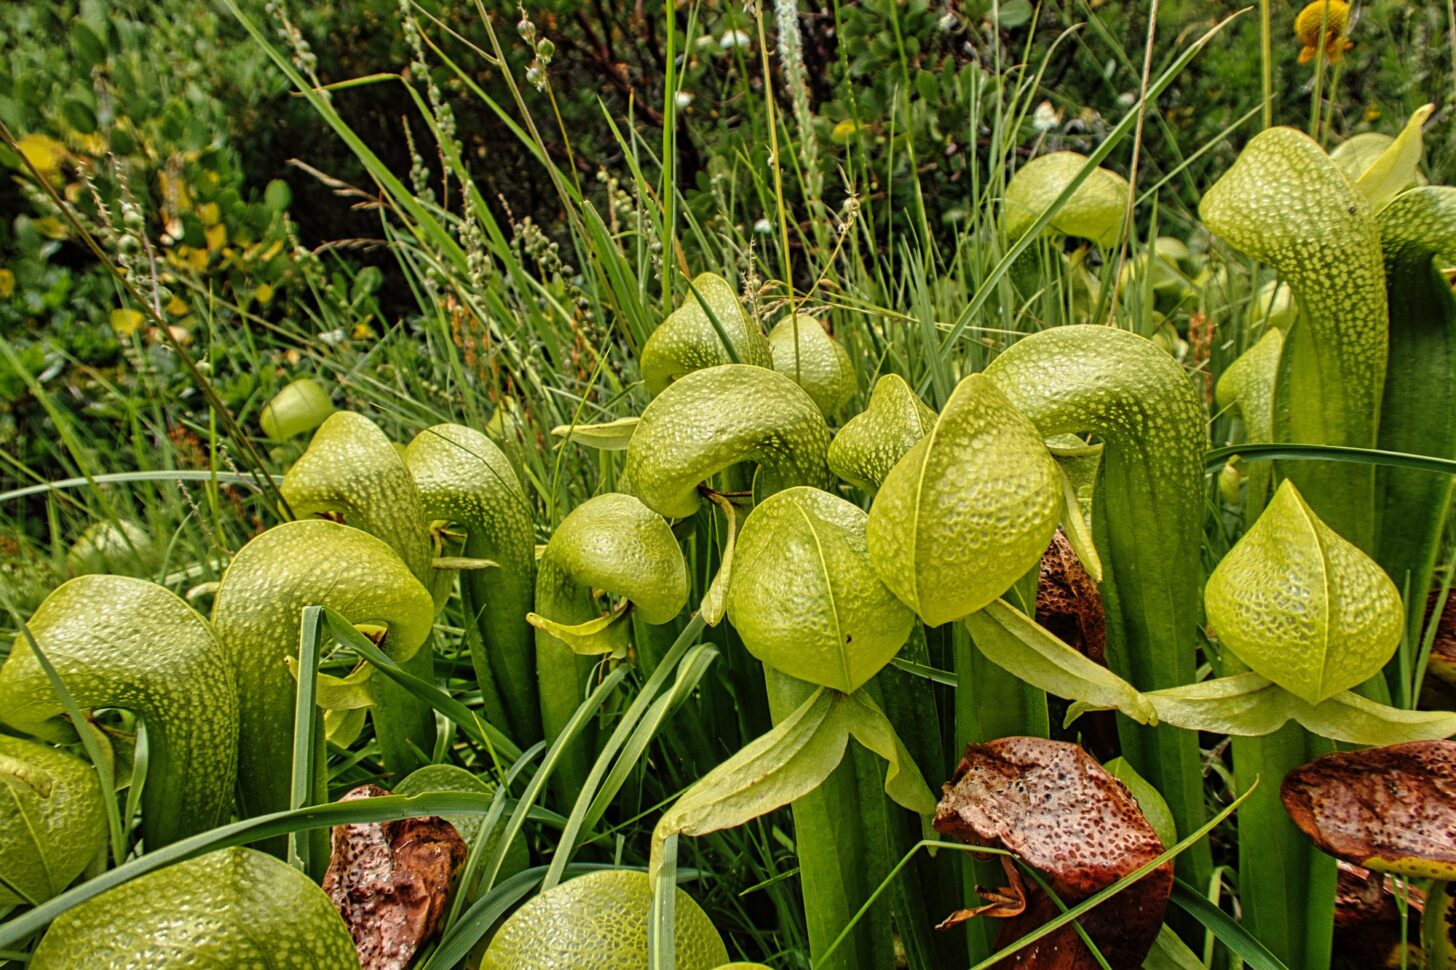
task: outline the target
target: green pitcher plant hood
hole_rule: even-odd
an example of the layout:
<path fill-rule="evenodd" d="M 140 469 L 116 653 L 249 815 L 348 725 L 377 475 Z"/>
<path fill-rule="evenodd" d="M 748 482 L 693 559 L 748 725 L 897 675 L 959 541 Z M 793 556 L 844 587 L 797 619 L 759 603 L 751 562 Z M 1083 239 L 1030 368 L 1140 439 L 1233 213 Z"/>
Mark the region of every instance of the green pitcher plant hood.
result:
<path fill-rule="evenodd" d="M 1103 570 L 1099 587 L 1106 613 L 1106 659 L 1113 673 L 1143 690 L 1179 687 L 1194 680 L 1198 635 L 1204 507 L 1203 456 L 1207 446 L 1206 416 L 1201 396 L 1181 366 L 1170 355 L 1146 338 L 1109 326 L 1072 325 L 1051 328 L 1018 340 L 987 367 L 986 375 L 1045 438 L 1066 434 L 1097 435 L 1103 446 L 1093 497 L 1091 535 Z M 1201 783 L 1201 757 L 1195 736 L 1171 730 L 1146 731 L 1123 721 L 1118 728 L 1124 756 L 1164 793 L 1181 831 L 1193 831 L 1203 823 L 1206 812 Z M 1179 860 L 1180 873 L 1201 881 L 1210 863 L 1207 845 L 1198 845 Z M 972 631 L 979 648 L 983 634 Z"/>
<path fill-rule="evenodd" d="M 481 636 L 470 642 L 472 663 L 482 688 L 492 686 L 499 697 L 505 718 L 518 741 L 533 741 L 541 736 L 540 719 L 535 704 L 535 669 L 533 639 L 524 617 L 533 605 L 535 568 L 534 529 L 527 497 L 508 458 L 485 434 L 457 424 L 440 424 L 421 431 L 408 446 L 405 462 L 420 495 L 421 530 L 439 521 L 447 531 L 464 536 L 460 550 L 466 558 L 494 562 L 497 567 L 469 569 L 460 574 L 461 593 L 468 616 L 478 617 Z M 448 583 L 453 571 L 436 570 Z"/>
<path fill-rule="evenodd" d="M 876 491 L 892 467 L 921 439 L 931 432 L 937 418 L 936 412 L 926 405 L 899 374 L 885 374 L 877 380 L 864 411 L 849 420 L 834 437 L 828 449 L 827 462 L 832 472 L 844 481 L 870 491 Z"/>
<path fill-rule="evenodd" d="M 547 544 L 539 565 L 536 599 L 538 608 L 529 621 L 541 631 L 568 633 L 567 625 L 580 622 L 578 618 L 559 614 L 588 612 L 593 618 L 600 613 L 592 603 L 594 590 L 624 599 L 649 623 L 660 624 L 673 620 L 686 604 L 688 593 L 687 569 L 675 537 L 665 520 L 632 495 L 606 492 L 581 504 L 562 521 Z M 573 638 L 576 648 L 593 653 L 585 636 Z"/>
<path fill-rule="evenodd" d="M 646 623 L 658 625 L 672 621 L 686 605 L 688 594 L 687 567 L 668 522 L 632 495 L 607 493 L 588 499 L 568 514 L 551 536 L 538 564 L 534 611 L 527 618 L 534 628 L 541 719 L 548 741 L 559 736 L 583 699 L 598 655 L 626 656 L 630 626 L 625 612 L 629 606 Z M 585 779 L 588 757 L 580 741 L 565 753 L 559 777 L 567 789 Z M 616 608 L 605 614 L 594 593 L 618 600 Z"/>
<path fill-rule="evenodd" d="M 1202 198 L 1199 210 L 1206 227 L 1249 256 L 1274 267 L 1292 288 L 1301 312 L 1285 337 L 1275 395 L 1275 440 L 1370 448 L 1375 446 L 1386 365 L 1387 303 L 1379 231 L 1371 204 L 1313 139 L 1291 128 L 1271 128 L 1253 137 L 1234 163 Z M 1314 510 L 1362 548 L 1371 549 L 1369 508 L 1373 505 L 1374 473 L 1372 466 L 1309 461 L 1285 463 L 1280 472 L 1295 480 Z"/>
<path fill-rule="evenodd" d="M 1151 340 L 1108 326 L 1061 326 L 1024 337 L 986 367 L 986 376 L 1045 437 L 1063 434 L 1097 434 L 1104 443 L 1092 519 L 1109 582 L 1117 587 L 1117 617 L 1109 635 L 1109 652 L 1136 669 L 1141 653 L 1154 650 L 1183 655 L 1191 661 L 1198 611 L 1198 561 L 1203 535 L 1203 455 L 1207 442 L 1202 402 L 1184 370 Z M 1155 687 L 1158 676 L 1152 671 L 1134 671 L 1134 676 Z"/>
<path fill-rule="evenodd" d="M 648 966 L 648 933 L 652 915 L 653 887 L 645 872 L 633 870 L 604 870 L 573 878 L 532 898 L 505 921 L 492 939 L 482 961 L 481 970 L 634 970 Z M 715 970 L 728 962 L 727 950 L 715 926 L 694 899 L 680 888 L 673 888 L 674 965 L 681 970 Z"/>
<path fill-rule="evenodd" d="M 404 461 L 406 448 L 390 440 L 370 419 L 358 413 L 345 411 L 333 414 L 317 430 L 304 453 L 287 472 L 280 489 L 297 517 L 329 515 L 388 544 L 420 583 L 430 590 L 436 611 L 442 607 L 453 582 L 454 572 L 433 567 L 430 533 L 424 520 L 418 489 Z M 434 747 L 435 714 L 427 705 L 390 680 L 382 677 L 370 686 L 376 700 L 371 711 L 386 768 L 406 772 L 420 763 L 416 752 Z M 407 667 L 409 673 L 429 679 L 433 670 L 432 650 L 419 653 Z"/>
<path fill-rule="evenodd" d="M 92 766 L 64 752 L 39 743 L 0 735 L 0 906 L 37 905 L 60 893 L 106 850 L 107 826 L 104 799 L 96 772 Z"/>
<path fill-rule="evenodd" d="M 1095 433 L 1104 445 L 1094 498 L 1093 529 L 1105 573 L 1102 591 L 1109 600 L 1108 656 L 1112 667 L 1144 687 L 1172 687 L 1191 679 L 1197 626 L 1204 499 L 1203 455 L 1207 442 L 1202 401 L 1182 368 L 1152 341 L 1112 327 L 1079 325 L 1054 328 L 1025 337 L 996 358 L 985 373 L 1015 409 L 1028 417 L 1042 436 Z"/>
<path fill-rule="evenodd" d="M 143 798 L 143 833 L 149 851 L 224 821 L 232 795 L 239 731 L 239 706 L 233 668 L 208 622 L 171 591 L 141 579 L 91 574 L 64 582 L 39 605 L 27 627 L 75 702 L 83 708 L 110 707 L 133 711 L 145 723 L 149 755 Z M 25 636 L 20 636 L 0 673 L 0 719 L 20 730 L 57 739 L 71 733 L 69 727 L 55 733 L 65 708 Z"/>
<path fill-rule="evenodd" d="M 430 583 L 430 552 L 415 482 L 394 444 L 367 416 L 340 410 L 323 422 L 302 454 L 285 475 L 281 489 L 296 517 L 301 519 L 325 513 L 340 516 L 344 523 L 387 542 L 420 582 Z"/>
<path fill-rule="evenodd" d="M 728 616 L 749 651 L 763 663 L 801 680 L 850 694 L 865 684 L 891 660 L 908 638 L 915 615 L 886 588 L 871 565 L 865 534 L 866 513 L 851 503 L 815 488 L 797 487 L 773 495 L 752 510 L 738 538 L 727 606 Z"/>
<path fill-rule="evenodd" d="M 302 872 L 263 853 L 240 847 L 220 850 L 146 874 L 86 901 L 56 918 L 28 963 L 34 970 L 71 970 L 82 967 L 105 967 L 109 970 L 182 970 L 200 966 L 233 967 L 264 966 L 278 970 L 358 970 L 359 962 L 352 938 L 329 897 Z"/>
<path fill-rule="evenodd" d="M 1041 690 L 1074 701 L 1067 713 L 1067 724 L 1089 710 L 1116 710 L 1142 725 L 1159 725 L 1245 737 L 1261 737 L 1294 720 L 1315 735 L 1344 743 L 1367 745 L 1444 738 L 1456 733 L 1456 711 L 1411 711 L 1380 704 L 1347 690 L 1313 705 L 1254 671 L 1153 691 L 1141 691 L 1112 671 L 1083 655 L 1002 599 L 965 619 L 977 649 L 994 663 Z"/>
<path fill-rule="evenodd" d="M 97 521 L 84 530 L 66 552 L 66 572 L 73 577 L 102 573 L 145 577 L 153 573 L 160 564 L 160 552 L 153 537 L 147 529 L 139 523 L 129 519 Z"/>
<path fill-rule="evenodd" d="M 759 465 L 754 490 L 760 498 L 794 485 L 828 486 L 830 477 L 825 458 L 831 435 L 823 416 L 811 397 L 790 378 L 765 367 L 731 364 L 696 371 L 675 382 L 646 407 L 627 447 L 626 473 L 630 486 L 645 505 L 666 517 L 680 518 L 694 513 L 700 504 L 698 486 L 715 473 L 745 460 Z"/>
<path fill-rule="evenodd" d="M 265 435 L 274 442 L 282 442 L 315 429 L 335 411 L 326 390 L 314 378 L 302 378 L 287 385 L 265 405 L 259 417 L 259 423 Z"/>
<path fill-rule="evenodd" d="M 641 371 L 649 392 L 656 397 L 673 382 L 692 372 L 723 364 L 738 363 L 765 368 L 774 367 L 771 350 L 757 323 L 746 314 L 732 286 L 719 275 L 704 272 L 693 279 L 682 304 L 656 328 L 643 347 L 640 362 Z"/>
<path fill-rule="evenodd" d="M 1095 168 L 1048 223 L 1047 231 L 1091 240 L 1103 247 L 1115 244 L 1121 234 L 1126 213 L 1130 188 L 1126 178 L 1104 168 Z M 1075 152 L 1062 151 L 1040 156 L 1026 163 L 1013 175 L 1006 187 L 1004 224 L 1007 235 L 1014 240 L 1023 237 L 1043 213 L 1060 195 L 1088 162 L 1087 157 Z"/>
<path fill-rule="evenodd" d="M 1236 410 L 1244 424 L 1247 440 L 1259 442 L 1274 441 L 1274 390 L 1283 343 L 1283 332 L 1271 326 L 1258 341 L 1224 370 L 1216 384 L 1216 401 L 1219 406 Z"/>
<path fill-rule="evenodd" d="M 297 653 L 301 612 L 306 605 L 331 608 L 355 624 L 386 628 L 382 648 L 393 660 L 406 661 L 422 647 L 431 629 L 435 609 L 430 594 L 388 544 L 360 530 L 323 519 L 291 521 L 266 531 L 242 547 L 224 572 L 214 602 L 212 620 L 220 643 L 237 679 L 240 717 L 239 804 L 247 817 L 288 807 L 289 775 L 279 767 L 291 764 L 295 685 L 283 660 Z"/>
<path fill-rule="evenodd" d="M 852 363 L 842 345 L 829 334 L 818 320 L 800 313 L 786 317 L 773 327 L 768 337 L 774 369 L 792 379 L 804 389 L 826 417 L 835 414 L 854 395 L 857 384 Z"/>
<path fill-rule="evenodd" d="M 1209 578 L 1205 592 L 1208 619 L 1218 639 L 1252 669 L 1311 704 L 1317 704 L 1376 675 L 1398 647 L 1403 625 L 1403 613 L 1397 588 L 1375 562 L 1315 516 L 1291 481 L 1285 481 L 1254 525 L 1225 556 Z"/>
<path fill-rule="evenodd" d="M 867 527 L 868 548 L 875 569 L 886 586 L 929 625 L 935 626 L 966 616 L 997 598 L 1038 562 L 1054 532 L 1062 508 L 1061 475 L 1038 430 L 985 375 L 969 375 L 958 384 L 929 435 L 912 447 L 888 473 L 870 509 Z"/>

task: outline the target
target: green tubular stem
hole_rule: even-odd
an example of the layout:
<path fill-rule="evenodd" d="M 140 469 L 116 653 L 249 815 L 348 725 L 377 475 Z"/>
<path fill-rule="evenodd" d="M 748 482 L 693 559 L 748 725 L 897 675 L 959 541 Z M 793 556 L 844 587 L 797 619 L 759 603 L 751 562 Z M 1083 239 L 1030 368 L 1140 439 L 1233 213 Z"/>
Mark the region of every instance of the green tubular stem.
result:
<path fill-rule="evenodd" d="M 1233 737 L 1231 742 L 1236 786 L 1241 793 L 1249 790 L 1258 779 L 1258 785 L 1237 813 L 1239 860 L 1238 890 L 1242 919 L 1251 932 L 1289 967 L 1326 967 L 1330 966 L 1335 904 L 1336 859 L 1322 852 L 1293 824 L 1279 798 L 1279 787 L 1286 773 L 1336 749 L 1334 743 L 1318 738 L 1294 722 L 1264 737 Z"/>
<path fill-rule="evenodd" d="M 874 890 L 885 873 L 871 871 L 874 864 L 883 856 L 884 829 L 868 832 L 865 825 L 884 818 L 884 808 L 867 813 L 860 797 L 870 788 L 861 785 L 856 769 L 857 758 L 846 756 L 818 788 L 792 803 L 796 852 L 811 954 L 816 959 L 826 951 Z M 889 907 L 879 903 L 857 923 L 851 937 L 823 963 L 814 965 L 822 970 L 874 970 L 894 964 Z M 764 673 L 771 716 L 775 723 L 793 713 L 817 688 L 764 665 Z M 883 802 L 877 774 L 871 776 L 876 788 L 871 794 Z M 880 844 L 869 846 L 870 837 L 879 838 Z"/>
<path fill-rule="evenodd" d="M 1379 448 L 1447 458 L 1456 457 L 1456 300 L 1449 284 L 1432 259 L 1456 247 L 1456 189 L 1445 187 L 1416 188 L 1397 197 L 1379 213 L 1391 320 L 1388 375 L 1382 404 Z M 1408 469 L 1380 468 L 1376 473 L 1378 493 L 1376 559 L 1399 586 L 1409 590 L 1408 626 L 1413 643 L 1418 641 L 1425 610 L 1425 593 L 1429 588 L 1452 497 L 1453 477 Z"/>
<path fill-rule="evenodd" d="M 1367 201 L 1317 143 L 1292 128 L 1271 128 L 1253 137 L 1234 164 L 1203 197 L 1199 212 L 1206 226 L 1243 253 L 1275 267 L 1297 296 L 1301 312 L 1286 336 L 1275 393 L 1276 441 L 1375 447 L 1387 361 L 1386 338 L 1389 318 L 1378 228 Z M 1293 462 L 1277 466 L 1280 474 L 1293 479 L 1320 517 L 1361 549 L 1372 550 L 1375 469 L 1322 462 Z"/>
<path fill-rule="evenodd" d="M 213 626 L 235 676 L 239 693 L 240 735 L 238 802 L 243 817 L 288 809 L 295 684 L 283 660 L 296 652 L 301 611 L 309 605 L 332 608 L 357 625 L 384 626 L 387 631 L 381 648 L 391 657 L 404 662 L 416 655 L 430 634 L 434 607 L 429 593 L 388 545 L 363 531 L 325 520 L 303 520 L 282 524 L 258 536 L 239 550 L 223 576 L 214 601 Z M 406 749 L 410 741 L 426 750 L 423 737 L 380 738 L 382 744 Z M 374 713 L 390 702 L 388 697 L 378 696 Z"/>
<path fill-rule="evenodd" d="M 888 665 L 873 680 L 871 690 L 878 693 L 881 707 L 925 779 L 949 777 L 950 762 L 942 744 L 941 722 L 936 703 L 936 687 L 930 680 Z M 910 890 L 896 897 L 896 920 L 903 937 L 915 934 L 923 937 L 943 914 L 935 914 L 926 909 L 942 900 L 955 899 L 960 891 L 958 854 L 945 854 L 938 858 L 920 852 L 903 884 Z M 930 966 L 968 966 L 963 936 L 951 933 L 929 933 Z M 892 848 L 892 862 L 904 856 L 923 836 L 919 818 L 900 812 L 904 819 Z M 924 627 L 917 623 L 899 656 L 911 662 L 929 665 L 931 660 Z"/>
<path fill-rule="evenodd" d="M 1427 970 L 1456 970 L 1456 895 L 1452 895 L 1456 886 L 1451 881 L 1436 881 L 1430 888 L 1422 918 L 1421 942 L 1427 961 Z"/>
<path fill-rule="evenodd" d="M 30 631 L 79 707 L 113 707 L 134 711 L 146 725 L 149 756 L 143 799 L 143 833 L 148 851 L 210 828 L 225 819 L 233 790 L 240 712 L 231 669 L 210 625 L 175 594 L 150 582 L 118 576 L 92 575 L 69 580 L 50 594 L 30 619 Z M 63 707 L 24 636 L 0 672 L 0 719 L 28 733 L 54 736 Z"/>
<path fill-rule="evenodd" d="M 1108 326 L 1062 326 L 1026 337 L 999 356 L 985 373 L 1046 437 L 1068 433 L 1096 433 L 1105 445 L 1094 503 L 1093 530 L 1105 571 L 1101 588 L 1107 619 L 1107 658 L 1111 669 L 1144 691 L 1193 684 L 1201 609 L 1201 554 L 1204 495 L 1202 457 L 1207 445 L 1202 403 L 1187 376 L 1172 358 L 1150 341 Z M 1180 833 L 1195 831 L 1206 818 L 1202 781 L 1202 761 L 1195 734 L 1167 727 L 1145 728 L 1119 718 L 1119 731 L 1128 761 L 1160 790 L 1172 810 Z M 1179 857 L 1180 871 L 1196 884 L 1205 885 L 1212 866 L 1208 844 L 1200 843 Z"/>
<path fill-rule="evenodd" d="M 608 492 L 583 502 L 562 521 L 548 542 L 537 569 L 534 612 L 556 624 L 575 625 L 598 618 L 603 612 L 593 596 L 594 589 L 631 602 L 637 618 L 657 626 L 673 620 L 686 604 L 688 592 L 687 568 L 668 523 L 633 496 Z M 554 741 L 566 727 L 588 692 L 590 674 L 599 658 L 577 655 L 566 642 L 539 626 L 534 630 L 541 716 L 547 742 Z M 565 750 L 553 780 L 561 794 L 573 800 L 585 779 L 594 755 L 594 733 L 586 729 L 578 743 Z"/>
<path fill-rule="evenodd" d="M 629 486 L 647 506 L 667 517 L 680 518 L 693 514 L 701 502 L 696 488 L 712 475 L 742 461 L 754 461 L 759 467 L 753 490 L 761 498 L 797 484 L 825 488 L 831 480 L 825 458 L 831 432 L 813 399 L 789 377 L 763 367 L 732 363 L 695 371 L 676 381 L 647 406 L 627 448 L 626 473 Z"/>
<path fill-rule="evenodd" d="M 1284 339 L 1283 331 L 1271 327 L 1255 345 L 1237 358 L 1219 378 L 1216 389 L 1216 401 L 1222 407 L 1236 407 L 1244 427 L 1244 440 L 1252 442 L 1274 442 L 1274 392 Z M 1246 525 L 1251 525 L 1267 502 L 1273 481 L 1273 468 L 1270 462 L 1252 462 L 1246 467 L 1247 485 L 1244 503 L 1247 520 Z"/>
<path fill-rule="evenodd" d="M 443 521 L 465 533 L 463 556 L 498 562 L 498 568 L 467 570 L 459 577 L 467 624 L 473 624 L 481 635 L 472 643 L 471 660 L 481 686 L 493 685 L 504 711 L 508 733 L 523 747 L 543 737 L 537 700 L 534 641 L 525 617 L 533 604 L 535 566 L 533 525 L 525 494 L 507 456 L 484 434 L 459 425 L 443 424 L 423 430 L 409 445 L 404 459 L 419 493 L 424 523 Z"/>
<path fill-rule="evenodd" d="M 280 488 L 299 520 L 322 514 L 341 516 L 345 524 L 378 538 L 390 546 L 420 583 L 431 591 L 437 611 L 448 593 L 449 575 L 442 579 L 434 568 L 418 490 L 398 448 L 369 418 L 354 412 L 335 412 L 318 428 L 307 449 L 287 472 Z M 433 749 L 436 729 L 433 710 L 393 682 L 382 680 L 373 686 L 378 701 L 372 713 L 387 768 L 401 777 L 422 764 L 415 749 L 428 753 Z M 414 675 L 433 682 L 433 651 L 427 650 L 402 659 L 402 665 Z"/>

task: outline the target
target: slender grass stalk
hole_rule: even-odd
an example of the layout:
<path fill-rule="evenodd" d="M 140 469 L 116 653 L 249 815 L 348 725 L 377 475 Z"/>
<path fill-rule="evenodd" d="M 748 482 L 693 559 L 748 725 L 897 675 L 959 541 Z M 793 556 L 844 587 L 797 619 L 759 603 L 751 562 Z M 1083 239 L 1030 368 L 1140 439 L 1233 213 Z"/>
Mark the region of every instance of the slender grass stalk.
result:
<path fill-rule="evenodd" d="M 320 768 L 325 762 L 325 745 L 316 699 L 323 617 L 322 608 L 315 606 L 304 607 L 300 627 L 297 673 L 298 677 L 295 711 L 292 774 L 289 809 L 298 809 L 309 803 L 327 802 L 326 778 Z M 326 849 L 326 845 L 316 845 L 317 838 L 299 839 L 296 833 L 288 838 L 288 861 L 316 879 L 321 877 L 325 856 L 314 850 Z M 321 836 L 326 833 L 316 832 L 311 836 Z"/>
<path fill-rule="evenodd" d="M 1262 128 L 1270 128 L 1273 124 L 1273 69 L 1271 0 L 1259 0 L 1260 24 L 1260 58 L 1263 98 L 1261 106 L 1262 110 Z"/>
<path fill-rule="evenodd" d="M 1325 75 L 1326 58 L 1325 54 L 1326 46 L 1325 41 L 1329 24 L 1330 0 L 1322 0 L 1320 28 L 1317 38 L 1311 99 L 1310 117 L 1308 129 L 1309 136 L 1317 142 L 1321 141 L 1321 121 Z"/>
<path fill-rule="evenodd" d="M 1114 295 L 1112 299 L 1114 310 L 1117 304 L 1117 291 L 1120 287 L 1131 241 L 1135 237 L 1134 209 L 1137 198 L 1137 187 L 1140 161 L 1142 157 L 1143 137 L 1148 101 L 1148 87 L 1151 74 L 1160 0 L 1152 0 L 1149 11 L 1149 20 L 1146 34 L 1144 57 L 1140 79 L 1140 94 L 1133 137 L 1132 153 L 1127 177 L 1128 183 L 1127 203 L 1118 245 L 1119 252 L 1114 280 Z"/>
<path fill-rule="evenodd" d="M 764 92 L 763 97 L 770 149 L 770 168 L 773 174 L 773 189 L 780 240 L 780 248 L 783 282 L 786 288 L 787 309 L 790 315 L 795 314 L 795 291 L 793 280 L 789 234 L 788 206 L 783 192 L 782 163 L 779 128 L 770 61 L 761 5 L 756 4 L 754 13 L 761 56 L 761 64 Z"/>

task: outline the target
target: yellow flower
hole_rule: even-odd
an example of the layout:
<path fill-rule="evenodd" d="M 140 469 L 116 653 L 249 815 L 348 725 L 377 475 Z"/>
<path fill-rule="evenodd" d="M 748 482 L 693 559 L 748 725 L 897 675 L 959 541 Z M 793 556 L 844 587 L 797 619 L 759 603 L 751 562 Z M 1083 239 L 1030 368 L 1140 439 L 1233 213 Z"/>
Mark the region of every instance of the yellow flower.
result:
<path fill-rule="evenodd" d="M 227 241 L 227 226 L 220 224 L 215 224 L 205 229 L 205 236 L 208 250 L 216 250 L 221 248 Z"/>
<path fill-rule="evenodd" d="M 220 206 L 215 202 L 210 202 L 197 207 L 197 213 L 199 218 L 205 227 L 209 227 L 217 224 L 221 218 Z"/>
<path fill-rule="evenodd" d="M 182 316 L 190 310 L 188 304 L 179 297 L 173 296 L 166 308 L 168 313 L 174 316 Z"/>
<path fill-rule="evenodd" d="M 1349 23 L 1349 5 L 1343 0 L 1314 0 L 1300 11 L 1295 22 L 1295 35 L 1302 45 L 1298 60 L 1300 64 L 1306 63 L 1315 57 L 1318 50 L 1323 46 L 1325 59 L 1332 63 L 1340 62 L 1345 51 L 1355 46 L 1344 35 Z"/>
<path fill-rule="evenodd" d="M 143 314 L 136 310 L 125 308 L 112 309 L 110 316 L 110 325 L 117 334 L 124 337 L 134 334 L 140 327 L 144 320 Z"/>
<path fill-rule="evenodd" d="M 106 138 L 98 132 L 87 135 L 75 134 L 71 136 L 74 143 L 87 154 L 96 158 L 104 157 L 109 147 Z"/>
<path fill-rule="evenodd" d="M 55 240 L 60 240 L 68 237 L 68 227 L 59 219 L 52 216 L 48 216 L 33 220 L 32 224 L 44 237 Z"/>
<path fill-rule="evenodd" d="M 43 178 L 50 179 L 58 172 L 61 162 L 67 154 L 65 145 L 43 134 L 32 133 L 22 136 L 17 143 L 20 152 L 40 174 Z"/>
<path fill-rule="evenodd" d="M 10 298 L 14 292 L 15 280 L 14 272 L 7 268 L 0 268 L 0 298 Z"/>
<path fill-rule="evenodd" d="M 373 339 L 375 335 L 373 329 L 365 322 L 360 322 L 354 326 L 351 336 L 354 340 L 368 340 Z"/>
<path fill-rule="evenodd" d="M 275 288 L 270 284 L 264 283 L 257 286 L 254 292 L 254 296 L 260 304 L 268 304 L 274 296 Z"/>

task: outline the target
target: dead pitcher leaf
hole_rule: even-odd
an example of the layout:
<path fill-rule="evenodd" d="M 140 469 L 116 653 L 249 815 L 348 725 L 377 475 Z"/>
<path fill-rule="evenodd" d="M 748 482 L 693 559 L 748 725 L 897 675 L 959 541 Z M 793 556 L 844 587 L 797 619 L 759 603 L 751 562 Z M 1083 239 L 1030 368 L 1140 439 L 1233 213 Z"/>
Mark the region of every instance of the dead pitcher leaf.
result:
<path fill-rule="evenodd" d="M 1334 950 L 1337 967 L 1373 967 L 1396 968 L 1422 965 L 1415 943 L 1419 938 L 1420 916 L 1425 906 L 1425 893 L 1407 883 L 1397 886 L 1393 877 L 1339 861 L 1334 920 Z M 1409 908 L 1404 915 L 1397 903 L 1397 893 L 1403 893 Z"/>
<path fill-rule="evenodd" d="M 386 822 L 337 826 L 332 829 L 332 854 L 322 887 L 337 907 L 355 942 L 362 970 L 403 970 L 436 929 L 445 910 L 451 884 L 466 855 L 466 844 L 451 824 L 436 816 Z M 389 795 L 383 788 L 367 784 L 349 792 L 341 801 Z"/>
<path fill-rule="evenodd" d="M 1281 799 L 1293 822 L 1327 853 L 1369 869 L 1416 877 L 1456 879 L 1456 741 L 1420 741 L 1324 756 L 1287 774 L 1281 787 Z"/>
<path fill-rule="evenodd" d="M 1014 736 L 985 744 L 969 744 L 952 780 L 945 787 L 934 821 L 935 829 L 969 844 L 1005 848 L 1042 874 L 1063 904 L 1070 906 L 1097 893 L 1163 852 L 1165 848 L 1125 787 L 1075 744 Z M 1166 864 L 1081 918 L 1080 923 L 1113 970 L 1140 968 L 1159 931 L 1173 882 L 1172 867 Z M 999 966 L 1038 970 L 1084 970 L 1098 965 L 1070 924 L 1009 956 Z M 1055 902 L 1036 886 L 1025 883 L 1026 910 L 1005 920 L 997 939 L 997 948 L 1010 944 L 1059 914 Z M 1002 905 L 988 910 L 990 915 L 1017 909 Z M 1011 888 L 1002 893 L 1016 894 L 1020 880 L 1013 876 Z"/>
<path fill-rule="evenodd" d="M 1042 626 L 1092 660 L 1105 665 L 1105 621 L 1102 604 L 1095 582 L 1078 559 L 1064 531 L 1059 527 L 1041 560 L 1036 602 L 1036 619 Z"/>
<path fill-rule="evenodd" d="M 1456 705 L 1456 590 L 1445 598 L 1437 624 L 1424 683 L 1422 706 L 1428 709 L 1448 709 Z M 1440 598 L 1440 590 L 1431 590 L 1427 603 L 1427 623 L 1429 623 Z"/>

